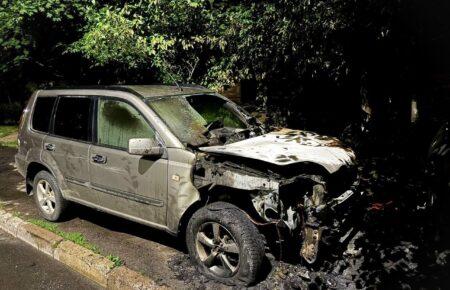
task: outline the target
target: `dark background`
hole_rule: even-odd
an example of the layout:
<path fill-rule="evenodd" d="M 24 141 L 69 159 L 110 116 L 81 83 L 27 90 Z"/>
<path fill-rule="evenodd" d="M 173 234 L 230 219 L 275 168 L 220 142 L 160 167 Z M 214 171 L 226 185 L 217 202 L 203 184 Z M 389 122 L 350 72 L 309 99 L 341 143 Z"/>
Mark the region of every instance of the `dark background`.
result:
<path fill-rule="evenodd" d="M 387 288 L 448 288 L 449 225 L 447 212 L 449 175 L 448 120 L 450 108 L 450 1 L 401 0 L 249 1 L 177 1 L 173 0 L 149 1 L 77 1 L 39 0 L 29 2 L 9 0 L 0 2 L 0 124 L 17 124 L 23 107 L 33 90 L 58 86 L 170 83 L 174 82 L 199 84 L 222 91 L 265 120 L 268 125 L 305 129 L 340 137 L 357 151 L 362 185 L 368 196 L 367 213 L 362 228 L 364 249 L 363 261 L 357 277 L 365 287 L 376 285 Z M 387 266 L 392 261 L 402 261 L 407 267 Z M 405 241 L 413 245 L 412 255 L 406 250 Z M 413 119 L 412 104 L 417 106 L 417 115 Z M 430 207 L 430 197 L 438 201 Z"/>

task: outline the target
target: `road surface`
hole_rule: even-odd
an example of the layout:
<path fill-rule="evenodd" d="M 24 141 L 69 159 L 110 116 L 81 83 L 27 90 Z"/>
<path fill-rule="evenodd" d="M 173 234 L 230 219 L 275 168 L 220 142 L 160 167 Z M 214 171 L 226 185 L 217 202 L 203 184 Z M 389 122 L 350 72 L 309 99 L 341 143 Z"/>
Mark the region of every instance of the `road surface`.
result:
<path fill-rule="evenodd" d="M 102 288 L 47 255 L 40 252 L 29 245 L 0 230 L 0 287 L 2 290 L 37 289 L 68 289 L 102 289 Z"/>

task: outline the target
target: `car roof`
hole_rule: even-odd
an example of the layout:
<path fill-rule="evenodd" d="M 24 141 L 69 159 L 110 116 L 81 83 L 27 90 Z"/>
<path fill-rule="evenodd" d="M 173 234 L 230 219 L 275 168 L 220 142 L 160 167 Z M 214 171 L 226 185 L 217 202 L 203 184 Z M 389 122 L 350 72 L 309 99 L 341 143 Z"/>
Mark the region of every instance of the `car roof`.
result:
<path fill-rule="evenodd" d="M 214 93 L 214 91 L 201 86 L 189 85 L 182 85 L 178 86 L 174 85 L 115 85 L 111 86 L 96 86 L 74 87 L 64 87 L 47 89 L 50 91 L 55 90 L 84 90 L 82 91 L 91 90 L 96 90 L 123 91 L 131 93 L 137 96 L 145 99 L 162 97 L 167 96 L 185 95 L 196 94 L 201 94 Z"/>
<path fill-rule="evenodd" d="M 160 85 L 145 85 L 141 86 L 137 85 L 130 86 L 125 86 L 125 88 L 132 90 L 136 92 L 140 95 L 145 98 L 150 98 L 166 96 L 183 95 L 190 94 L 213 93 L 213 91 L 204 87 L 198 86 L 185 86 L 176 87 L 178 86 Z"/>

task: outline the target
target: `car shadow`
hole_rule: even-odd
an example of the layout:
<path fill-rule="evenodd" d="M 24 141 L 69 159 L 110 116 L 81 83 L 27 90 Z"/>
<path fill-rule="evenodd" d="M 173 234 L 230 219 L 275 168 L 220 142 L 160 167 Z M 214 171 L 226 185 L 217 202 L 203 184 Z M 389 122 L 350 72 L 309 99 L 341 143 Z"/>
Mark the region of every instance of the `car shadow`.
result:
<path fill-rule="evenodd" d="M 147 226 L 131 221 L 106 213 L 78 204 L 72 204 L 68 213 L 62 218 L 61 222 L 67 222 L 77 218 L 84 220 L 111 231 L 123 233 L 161 244 L 172 248 L 185 254 L 187 254 L 187 249 L 182 237 L 178 237 L 164 231 Z M 260 272 L 258 276 L 257 282 L 264 281 L 271 272 L 273 268 L 274 258 L 266 255 L 263 261 Z"/>
<path fill-rule="evenodd" d="M 131 221 L 103 212 L 78 204 L 72 203 L 69 211 L 65 217 L 60 221 L 69 221 L 78 218 L 85 220 L 91 223 L 111 231 L 124 233 L 130 235 L 155 242 L 175 249 L 182 252 L 187 252 L 180 238 L 162 230 L 157 229 Z"/>

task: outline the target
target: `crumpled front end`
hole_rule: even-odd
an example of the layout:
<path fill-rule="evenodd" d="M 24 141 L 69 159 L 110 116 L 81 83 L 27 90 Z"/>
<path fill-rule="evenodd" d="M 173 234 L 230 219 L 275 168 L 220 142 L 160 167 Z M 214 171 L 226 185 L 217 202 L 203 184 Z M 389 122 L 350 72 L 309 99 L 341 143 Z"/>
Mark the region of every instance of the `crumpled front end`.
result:
<path fill-rule="evenodd" d="M 252 195 L 252 201 L 255 208 L 262 218 L 268 222 L 274 222 L 279 226 L 285 227 L 287 231 L 294 239 L 298 238 L 302 241 L 301 244 L 300 255 L 309 263 L 314 263 L 316 259 L 323 231 L 330 229 L 334 226 L 333 224 L 348 208 L 349 204 L 353 204 L 362 195 L 358 190 L 358 179 L 352 167 L 344 168 L 334 176 L 332 175 L 325 176 L 311 173 L 307 174 L 302 174 L 286 180 L 280 180 L 278 190 L 269 192 L 267 191 L 260 191 L 256 194 Z M 339 180 L 339 184 L 334 183 Z M 338 179 L 344 177 L 345 174 L 345 179 Z"/>
<path fill-rule="evenodd" d="M 261 161 L 239 158 L 232 158 L 219 155 L 201 153 L 199 155 L 194 174 L 194 180 L 196 187 L 208 193 L 218 190 L 222 196 L 226 195 L 233 202 L 241 200 L 241 207 L 257 225 L 275 225 L 278 233 L 285 232 L 295 239 L 300 240 L 299 254 L 309 263 L 313 263 L 316 259 L 323 230 L 328 227 L 329 216 L 332 216 L 336 209 L 358 195 L 357 191 L 356 172 L 354 166 L 347 165 L 343 166 L 332 174 L 328 173 L 323 167 L 308 163 L 293 164 L 286 166 L 280 166 Z M 279 242 L 283 241 L 284 237 L 278 236 Z"/>
<path fill-rule="evenodd" d="M 284 167 L 294 164 L 305 163 L 310 163 L 317 164 L 324 168 L 328 173 L 332 174 L 339 170 L 342 166 L 350 166 L 354 164 L 355 158 L 355 154 L 351 149 L 346 147 L 336 138 L 327 136 L 319 135 L 313 132 L 287 129 L 280 129 L 280 130 L 259 136 L 220 146 L 201 147 L 200 150 L 209 153 L 233 156 L 262 161 L 267 163 Z"/>

